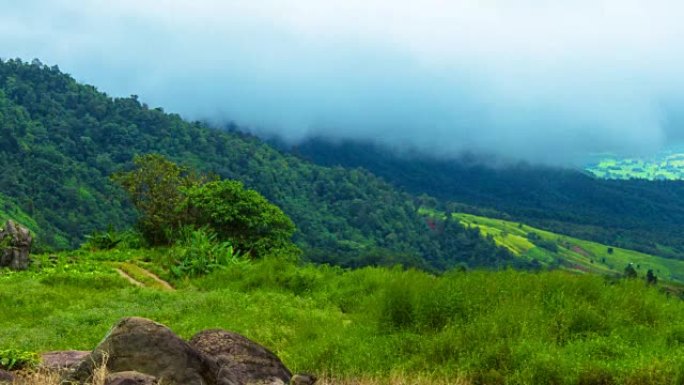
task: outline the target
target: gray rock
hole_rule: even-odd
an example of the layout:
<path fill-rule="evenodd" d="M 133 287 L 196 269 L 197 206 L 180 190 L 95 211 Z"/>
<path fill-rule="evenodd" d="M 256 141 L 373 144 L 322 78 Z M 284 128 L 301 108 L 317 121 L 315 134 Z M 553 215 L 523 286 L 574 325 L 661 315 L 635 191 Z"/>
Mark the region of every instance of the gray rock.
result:
<path fill-rule="evenodd" d="M 317 379 L 314 375 L 306 373 L 298 373 L 300 374 L 295 374 L 291 379 L 290 384 L 293 385 L 314 385 L 317 380 Z"/>
<path fill-rule="evenodd" d="M 15 378 L 13 374 L 7 371 L 0 369 L 0 384 L 12 384 L 15 380 Z"/>
<path fill-rule="evenodd" d="M 218 378 L 241 385 L 252 384 L 274 385 L 287 384 L 291 378 L 291 373 L 276 355 L 261 345 L 239 334 L 225 330 L 215 329 L 200 332 L 191 338 L 190 345 L 205 354 L 216 360 L 220 368 Z"/>
<path fill-rule="evenodd" d="M 159 382 L 156 377 L 133 371 L 127 371 L 121 372 L 112 373 L 107 376 L 105 380 L 105 385 L 155 385 Z"/>
<path fill-rule="evenodd" d="M 88 351 L 69 350 L 67 351 L 55 351 L 43 353 L 41 355 L 41 362 L 39 367 L 48 370 L 67 371 L 76 369 L 81 362 L 89 356 L 90 352 Z"/>
<path fill-rule="evenodd" d="M 0 230 L 0 267 L 8 267 L 14 270 L 24 270 L 28 268 L 29 262 L 29 255 L 32 243 L 32 238 L 28 229 L 22 226 L 17 224 L 13 220 L 8 220 Z"/>
<path fill-rule="evenodd" d="M 84 384 L 92 378 L 94 368 L 105 361 L 109 372 L 135 371 L 156 377 L 166 384 L 185 385 L 232 385 L 232 383 L 223 381 L 217 381 L 218 366 L 216 362 L 198 351 L 180 338 L 165 326 L 147 319 L 136 317 L 122 319 L 113 327 L 105 338 L 95 349 L 87 359 L 83 360 L 74 373 L 67 380 Z"/>

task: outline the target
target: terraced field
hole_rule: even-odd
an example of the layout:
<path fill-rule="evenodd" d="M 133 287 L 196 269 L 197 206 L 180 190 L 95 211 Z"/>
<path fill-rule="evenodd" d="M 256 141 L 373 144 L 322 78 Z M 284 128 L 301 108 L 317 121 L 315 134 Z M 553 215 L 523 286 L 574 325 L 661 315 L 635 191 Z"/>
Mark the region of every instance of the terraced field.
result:
<path fill-rule="evenodd" d="M 611 275 L 623 274 L 624 270 L 631 263 L 640 277 L 645 276 L 648 270 L 652 269 L 659 279 L 675 283 L 684 283 L 684 261 L 665 258 L 575 238 L 550 232 L 519 223 L 461 213 L 453 213 L 454 217 L 465 225 L 478 227 L 484 235 L 491 236 L 497 244 L 510 250 L 514 255 L 531 260 L 536 260 L 541 267 L 557 268 L 579 272 L 587 272 Z"/>

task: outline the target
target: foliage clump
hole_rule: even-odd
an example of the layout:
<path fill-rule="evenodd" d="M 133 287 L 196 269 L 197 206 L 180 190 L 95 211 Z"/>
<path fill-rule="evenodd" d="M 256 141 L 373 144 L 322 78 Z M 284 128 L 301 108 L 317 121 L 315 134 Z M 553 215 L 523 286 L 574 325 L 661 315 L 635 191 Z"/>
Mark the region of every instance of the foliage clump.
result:
<path fill-rule="evenodd" d="M 241 182 L 198 175 L 193 171 L 178 165 L 158 154 L 137 155 L 133 161 L 135 169 L 114 174 L 112 178 L 125 189 L 134 205 L 139 210 L 138 229 L 150 245 L 171 245 L 185 232 L 185 240 L 195 237 L 196 243 L 201 235 L 213 241 L 228 242 L 236 249 L 255 257 L 260 257 L 277 250 L 297 253 L 298 249 L 292 243 L 291 238 L 295 230 L 294 224 L 280 208 L 270 202 L 256 191 L 245 188 Z M 202 268 L 180 265 L 194 271 Z M 207 231 L 192 232 L 202 228 Z"/>
<path fill-rule="evenodd" d="M 0 350 L 0 369 L 9 370 L 31 369 L 38 365 L 40 359 L 36 353 L 13 349 L 6 349 L 4 350 Z"/>
<path fill-rule="evenodd" d="M 240 253 L 227 241 L 221 242 L 216 239 L 216 234 L 207 228 L 195 229 L 190 227 L 186 227 L 181 230 L 180 236 L 171 254 L 173 259 L 170 268 L 171 273 L 176 277 L 205 275 L 217 269 L 222 269 L 232 264 L 237 264 L 242 263 L 246 260 L 240 258 Z"/>
<path fill-rule="evenodd" d="M 206 183 L 193 185 L 183 191 L 185 211 L 191 223 L 208 227 L 222 240 L 230 240 L 238 250 L 243 250 L 257 256 L 263 256 L 271 250 L 281 250 L 294 247 L 290 240 L 295 230 L 294 224 L 283 212 L 280 208 L 272 204 L 255 190 L 245 189 L 241 182 L 230 180 L 219 180 Z"/>

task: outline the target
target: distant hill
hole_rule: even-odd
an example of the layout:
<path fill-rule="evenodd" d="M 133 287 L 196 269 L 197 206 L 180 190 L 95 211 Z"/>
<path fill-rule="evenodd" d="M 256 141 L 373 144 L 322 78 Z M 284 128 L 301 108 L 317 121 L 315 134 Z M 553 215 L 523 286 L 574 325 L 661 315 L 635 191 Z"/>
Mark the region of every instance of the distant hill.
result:
<path fill-rule="evenodd" d="M 240 180 L 278 205 L 292 218 L 298 229 L 295 239 L 309 260 L 352 266 L 399 263 L 423 268 L 439 270 L 463 263 L 470 265 L 504 266 L 514 262 L 510 253 L 472 231 L 459 226 L 456 231 L 439 233 L 430 229 L 418 211 L 416 198 L 399 190 L 366 170 L 318 166 L 277 150 L 255 137 L 239 133 L 235 125 L 223 130 L 212 129 L 199 122 L 188 122 L 159 108 L 151 108 L 136 97 L 112 98 L 89 85 L 82 85 L 55 67 L 49 67 L 35 61 L 30 64 L 18 60 L 0 61 L 0 216 L 14 217 L 33 226 L 43 247 L 70 248 L 77 247 L 88 233 L 109 227 L 126 228 L 134 223 L 135 213 L 122 191 L 108 179 L 112 172 L 129 167 L 134 154 L 157 152 L 178 163 L 228 178 Z"/>
<path fill-rule="evenodd" d="M 576 170 L 532 166 L 523 164 L 490 166 L 475 159 L 447 160 L 433 159 L 416 155 L 400 155 L 376 145 L 354 141 L 330 142 L 320 139 L 312 139 L 295 147 L 290 150 L 304 159 L 328 166 L 362 167 L 413 194 L 426 194 L 445 201 L 459 202 L 451 209 L 518 221 L 560 233 L 670 258 L 684 258 L 684 236 L 681 230 L 684 225 L 684 181 L 604 180 Z"/>

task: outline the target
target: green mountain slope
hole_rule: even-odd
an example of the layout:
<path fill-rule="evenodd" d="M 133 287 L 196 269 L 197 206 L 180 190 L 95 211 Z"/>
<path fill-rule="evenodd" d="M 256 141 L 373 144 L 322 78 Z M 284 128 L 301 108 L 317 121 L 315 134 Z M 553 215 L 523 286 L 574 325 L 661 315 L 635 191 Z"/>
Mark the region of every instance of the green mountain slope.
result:
<path fill-rule="evenodd" d="M 2 225 L 6 220 L 11 219 L 16 221 L 22 224 L 34 232 L 39 231 L 39 227 L 35 220 L 29 215 L 8 198 L 0 194 L 0 225 Z"/>
<path fill-rule="evenodd" d="M 82 85 L 53 67 L 12 60 L 0 63 L 0 162 L 4 171 L 0 174 L 0 191 L 36 221 L 43 244 L 59 247 L 76 247 L 87 234 L 110 225 L 120 228 L 131 226 L 136 215 L 121 190 L 107 178 L 111 173 L 129 166 L 134 154 L 158 152 L 178 163 L 228 178 L 240 180 L 278 205 L 292 218 L 298 229 L 295 239 L 311 260 L 352 266 L 397 263 L 443 270 L 458 263 L 500 265 L 512 260 L 510 254 L 488 242 L 477 233 L 461 228 L 457 233 L 437 234 L 429 229 L 419 214 L 413 196 L 402 193 L 365 170 L 321 167 L 282 153 L 254 137 L 238 133 L 211 129 L 199 122 L 188 122 L 159 108 L 150 108 L 135 97 L 112 98 L 90 86 Z"/>
<path fill-rule="evenodd" d="M 478 228 L 484 235 L 489 236 L 499 245 L 508 249 L 515 255 L 541 267 L 554 268 L 578 272 L 616 275 L 622 275 L 626 267 L 631 263 L 639 276 L 644 277 L 650 268 L 660 278 L 670 282 L 684 283 L 684 261 L 680 260 L 664 258 L 635 251 L 601 244 L 543 230 L 520 223 L 454 212 L 453 216 L 466 226 Z"/>
<path fill-rule="evenodd" d="M 497 167 L 488 165 L 487 161 L 473 157 L 451 160 L 430 158 L 420 154 L 399 154 L 376 145 L 352 141 L 333 143 L 322 140 L 311 140 L 292 149 L 293 153 L 322 165 L 352 167 L 363 167 L 397 186 L 417 195 L 424 193 L 444 201 L 459 202 L 459 206 L 451 211 L 462 211 L 514 220 L 575 237 L 672 258 L 684 258 L 684 238 L 681 229 L 684 225 L 684 181 L 610 180 L 597 178 L 577 170 L 533 166 L 522 164 L 502 164 Z"/>

